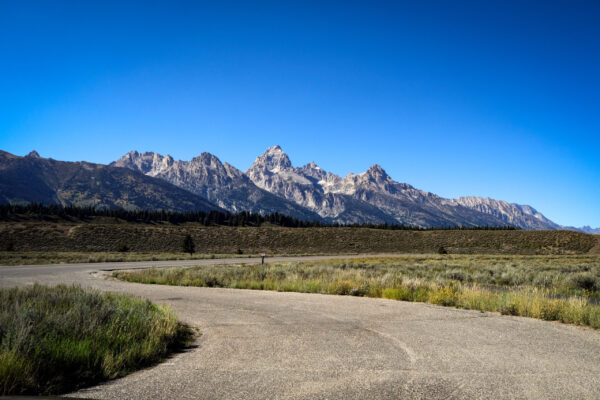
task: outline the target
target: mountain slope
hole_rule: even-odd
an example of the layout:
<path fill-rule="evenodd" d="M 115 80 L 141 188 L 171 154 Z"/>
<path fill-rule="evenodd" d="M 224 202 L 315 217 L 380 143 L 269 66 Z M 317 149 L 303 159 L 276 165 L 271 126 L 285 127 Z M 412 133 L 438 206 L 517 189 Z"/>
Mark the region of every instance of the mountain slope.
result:
<path fill-rule="evenodd" d="M 548 219 L 542 214 L 530 206 L 511 203 L 504 201 L 478 197 L 462 197 L 453 200 L 454 203 L 494 216 L 508 225 L 517 226 L 526 229 L 561 229 L 561 226 Z"/>
<path fill-rule="evenodd" d="M 159 178 L 179 187 L 204 197 L 224 208 L 232 212 L 249 211 L 260 213 L 272 213 L 277 212 L 308 221 L 321 220 L 319 215 L 293 202 L 285 200 L 257 187 L 239 170 L 227 163 L 223 163 L 215 156 L 209 153 L 203 153 L 189 161 L 175 161 L 170 155 L 164 156 L 152 152 L 140 153 L 136 151 L 131 151 L 110 165 L 138 171 L 148 176 Z"/>
<path fill-rule="evenodd" d="M 207 211 L 220 208 L 199 196 L 170 184 L 162 180 L 153 178 L 131 170 L 84 162 L 65 162 L 42 158 L 34 151 L 23 158 L 0 150 L 0 203 L 21 203 L 38 202 L 48 204 L 54 204 L 133 209 L 161 209 L 177 211 L 193 211 L 198 210 Z"/>

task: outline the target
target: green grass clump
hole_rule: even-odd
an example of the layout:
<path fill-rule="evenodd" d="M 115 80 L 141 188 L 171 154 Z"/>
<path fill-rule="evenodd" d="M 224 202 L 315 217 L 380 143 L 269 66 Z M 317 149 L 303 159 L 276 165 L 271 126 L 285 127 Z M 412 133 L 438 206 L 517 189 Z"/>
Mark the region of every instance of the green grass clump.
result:
<path fill-rule="evenodd" d="M 600 328 L 600 285 L 600 256 L 530 256 L 408 255 L 399 257 L 328 260 L 308 262 L 277 263 L 262 265 L 242 265 L 200 266 L 185 268 L 155 268 L 132 271 L 115 271 L 113 275 L 122 280 L 141 283 L 285 291 L 375 297 L 407 301 L 425 302 L 439 305 L 516 315 Z"/>
<path fill-rule="evenodd" d="M 36 284 L 31 287 L 0 290 L 0 395 L 44 394 L 57 394 L 75 390 L 102 381 L 119 377 L 160 360 L 172 351 L 185 345 L 191 338 L 191 331 L 179 322 L 173 312 L 165 306 L 155 305 L 149 301 L 121 294 L 104 293 L 75 286 L 64 286 L 49 287 Z"/>

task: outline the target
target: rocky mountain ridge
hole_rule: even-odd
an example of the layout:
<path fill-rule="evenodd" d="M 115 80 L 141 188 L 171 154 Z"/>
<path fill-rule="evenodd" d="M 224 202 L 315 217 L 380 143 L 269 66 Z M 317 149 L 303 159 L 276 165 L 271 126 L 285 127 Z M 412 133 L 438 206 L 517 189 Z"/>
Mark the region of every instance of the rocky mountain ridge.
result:
<path fill-rule="evenodd" d="M 208 153 L 203 153 L 190 161 L 174 161 L 172 157 L 151 153 L 130 152 L 111 165 L 133 169 L 154 177 L 160 178 L 192 192 L 203 196 L 230 211 L 248 210 L 258 212 L 297 212 L 297 207 L 317 219 L 327 222 L 348 223 L 381 223 L 415 225 L 424 227 L 439 226 L 514 226 L 525 229 L 561 229 L 561 226 L 549 220 L 531 206 L 508 203 L 504 201 L 477 197 L 463 197 L 456 199 L 448 199 L 417 189 L 409 184 L 394 181 L 379 164 L 374 164 L 365 172 L 342 177 L 322 169 L 314 162 L 295 168 L 288 155 L 278 146 L 273 146 L 259 156 L 247 171 L 243 172 Z M 284 210 L 275 206 L 278 202 L 284 205 Z"/>
<path fill-rule="evenodd" d="M 379 164 L 374 164 L 366 171 L 360 174 L 349 174 L 343 178 L 320 168 L 314 162 L 295 169 L 287 155 L 279 146 L 273 146 L 260 156 L 245 173 L 257 186 L 311 209 L 323 217 L 336 220 L 341 215 L 364 215 L 366 210 L 374 207 L 384 214 L 376 216 L 369 213 L 369 222 L 389 222 L 399 224 L 422 226 L 496 226 L 513 225 L 528 229 L 528 221 L 522 221 L 518 218 L 511 218 L 511 224 L 499 217 L 501 213 L 488 212 L 451 199 L 444 199 L 431 193 L 419 190 L 408 184 L 394 181 Z"/>

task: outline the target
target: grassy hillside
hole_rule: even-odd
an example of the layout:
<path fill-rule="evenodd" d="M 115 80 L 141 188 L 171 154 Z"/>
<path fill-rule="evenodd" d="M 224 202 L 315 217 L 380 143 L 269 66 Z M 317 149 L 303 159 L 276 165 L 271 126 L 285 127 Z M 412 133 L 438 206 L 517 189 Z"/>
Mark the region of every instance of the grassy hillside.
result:
<path fill-rule="evenodd" d="M 194 238 L 197 253 L 212 254 L 234 254 L 240 251 L 244 254 L 255 254 L 263 252 L 270 254 L 286 254 L 377 253 L 391 252 L 412 253 L 435 253 L 442 246 L 450 253 L 479 254 L 581 254 L 597 248 L 599 235 L 590 235 L 569 231 L 521 231 L 509 230 L 489 231 L 483 230 L 397 231 L 361 228 L 286 228 L 269 226 L 255 227 L 206 227 L 200 224 L 188 223 L 179 225 L 128 223 L 111 219 L 98 219 L 88 223 L 50 222 L 0 222 L 0 250 L 9 249 L 20 252 L 38 251 L 71 252 L 116 252 L 124 243 L 132 252 L 159 253 L 180 253 L 184 236 L 189 233 Z"/>

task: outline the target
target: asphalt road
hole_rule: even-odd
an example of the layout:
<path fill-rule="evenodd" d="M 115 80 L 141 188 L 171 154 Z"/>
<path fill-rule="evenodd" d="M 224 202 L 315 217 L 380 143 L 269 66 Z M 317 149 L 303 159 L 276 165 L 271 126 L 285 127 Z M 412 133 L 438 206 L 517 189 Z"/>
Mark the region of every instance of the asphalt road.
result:
<path fill-rule="evenodd" d="M 194 347 L 154 367 L 134 373 L 124 378 L 74 393 L 73 397 L 105 399 L 457 399 L 509 399 L 522 398 L 545 399 L 600 399 L 600 331 L 530 319 L 380 299 L 258 291 L 144 285 L 114 281 L 101 269 L 139 268 L 151 265 L 190 265 L 188 261 L 164 262 L 85 264 L 42 266 L 0 267 L 0 286 L 7 287 L 35 283 L 78 283 L 104 290 L 133 293 L 171 306 L 182 320 L 199 328 L 202 333 Z M 197 260 L 190 264 L 256 262 L 260 259 Z"/>

